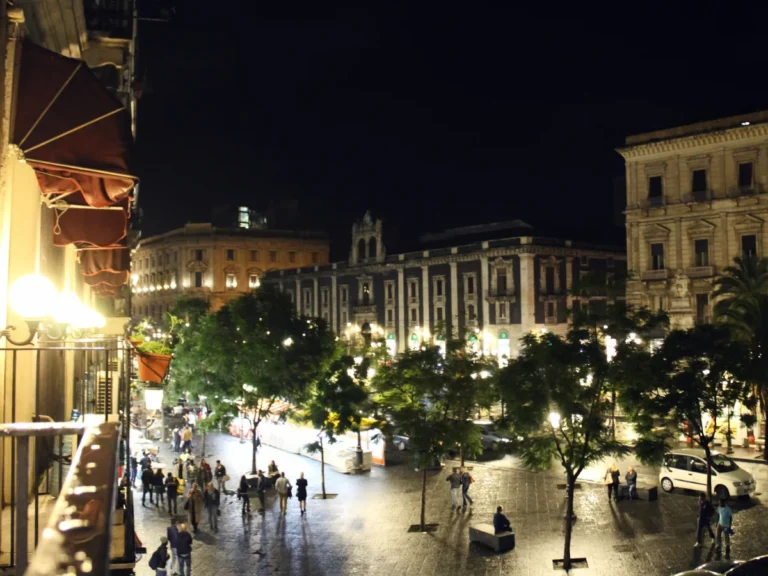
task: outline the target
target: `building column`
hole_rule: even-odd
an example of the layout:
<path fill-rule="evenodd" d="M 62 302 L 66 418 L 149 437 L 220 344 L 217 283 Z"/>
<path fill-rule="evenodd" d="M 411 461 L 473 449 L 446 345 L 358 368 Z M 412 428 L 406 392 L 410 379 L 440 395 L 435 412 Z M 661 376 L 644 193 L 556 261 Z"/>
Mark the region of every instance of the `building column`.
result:
<path fill-rule="evenodd" d="M 405 293 L 404 272 L 404 268 L 398 268 L 397 273 L 397 287 L 398 339 L 397 345 L 399 353 L 405 351 L 406 347 L 406 331 L 407 319 L 405 315 L 405 303 L 406 297 Z"/>
<path fill-rule="evenodd" d="M 337 279 L 335 273 L 331 278 L 331 292 L 329 296 L 330 312 L 330 321 L 331 327 L 336 333 L 340 333 L 339 324 L 339 315 L 337 301 Z"/>
<path fill-rule="evenodd" d="M 675 229 L 676 241 L 675 245 L 676 255 L 676 270 L 680 270 L 685 268 L 683 260 L 682 249 L 682 220 L 678 218 L 675 223 Z"/>
<path fill-rule="evenodd" d="M 520 254 L 520 279 L 519 296 L 521 304 L 521 336 L 535 329 L 535 277 L 534 273 L 535 257 L 533 254 Z"/>
<path fill-rule="evenodd" d="M 458 287 L 457 262 L 449 262 L 450 270 L 451 307 L 451 335 L 454 339 L 459 337 Z"/>
<path fill-rule="evenodd" d="M 301 282 L 298 278 L 295 280 L 296 288 L 295 301 L 297 314 L 300 316 L 301 314 L 302 299 L 301 288 Z"/>
<path fill-rule="evenodd" d="M 721 246 L 721 256 L 717 264 L 720 267 L 724 268 L 730 264 L 730 255 L 728 241 L 729 236 L 728 231 L 728 217 L 726 211 L 720 214 L 720 229 L 721 238 L 720 242 Z"/>
<path fill-rule="evenodd" d="M 425 329 L 431 333 L 430 314 L 429 282 L 428 266 L 424 265 L 422 267 L 422 290 L 423 312 L 423 324 Z"/>
<path fill-rule="evenodd" d="M 316 276 L 313 280 L 313 315 L 316 319 L 319 315 L 319 305 L 318 298 L 319 290 L 318 285 L 319 287 L 318 279 Z"/>
<path fill-rule="evenodd" d="M 490 326 L 489 302 L 487 297 L 490 293 L 489 278 L 489 268 L 487 255 L 480 258 L 481 268 L 480 286 L 477 290 L 478 297 L 481 298 L 482 316 L 482 322 L 480 325 L 481 332 Z M 485 353 L 487 353 L 486 339 L 483 337 L 483 348 Z"/>
<path fill-rule="evenodd" d="M 280 280 L 279 283 L 279 290 L 282 294 L 284 291 L 284 284 L 282 280 Z"/>
<path fill-rule="evenodd" d="M 566 304 L 569 311 L 573 308 L 572 283 L 573 285 L 573 257 L 569 256 L 565 258 L 566 264 Z"/>

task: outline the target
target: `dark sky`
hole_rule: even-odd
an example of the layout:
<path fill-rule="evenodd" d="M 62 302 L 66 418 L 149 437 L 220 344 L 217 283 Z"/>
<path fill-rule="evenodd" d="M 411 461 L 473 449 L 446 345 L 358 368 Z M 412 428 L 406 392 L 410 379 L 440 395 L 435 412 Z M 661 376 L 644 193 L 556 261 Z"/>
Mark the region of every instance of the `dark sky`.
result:
<path fill-rule="evenodd" d="M 765 24 L 768 11 L 761 2 L 677 2 L 611 3 L 612 9 L 589 9 L 587 3 L 505 3 L 507 10 L 477 2 L 359 2 L 349 9 L 335 2 L 278 3 L 178 1 L 170 23 L 140 23 L 140 60 L 148 88 L 139 103 L 138 148 L 142 179 L 140 191 L 144 236 L 170 229 L 189 221 L 209 221 L 212 206 L 227 203 L 279 208 L 280 224 L 326 230 L 331 234 L 335 258 L 347 254 L 350 223 L 369 208 L 404 240 L 425 231 L 518 218 L 578 237 L 580 230 L 591 237 L 612 225 L 614 177 L 623 175 L 623 162 L 614 149 L 629 134 L 767 108 Z"/>

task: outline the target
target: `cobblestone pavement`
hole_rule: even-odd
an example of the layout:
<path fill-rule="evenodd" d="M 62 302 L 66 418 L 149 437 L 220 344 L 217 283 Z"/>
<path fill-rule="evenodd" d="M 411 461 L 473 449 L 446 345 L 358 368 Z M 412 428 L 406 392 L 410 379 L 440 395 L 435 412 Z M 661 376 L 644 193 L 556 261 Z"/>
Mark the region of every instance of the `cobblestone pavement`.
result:
<path fill-rule="evenodd" d="M 268 498 L 266 515 L 243 518 L 235 495 L 224 498 L 218 534 L 208 532 L 204 521 L 194 543 L 192 567 L 195 574 L 341 575 L 346 574 L 386 575 L 479 574 L 552 575 L 552 559 L 562 558 L 564 491 L 556 486 L 563 479 L 551 473 L 537 473 L 479 464 L 472 470 L 476 481 L 470 493 L 476 502 L 471 512 L 452 512 L 445 472 L 429 472 L 426 521 L 440 525 L 434 534 L 408 533 L 408 527 L 419 520 L 421 475 L 404 465 L 376 469 L 362 476 L 348 476 L 326 468 L 326 490 L 339 496 L 325 501 L 310 498 L 320 490 L 319 462 L 266 447 L 258 451 L 259 466 L 263 468 L 272 458 L 293 482 L 303 470 L 309 481 L 308 515 L 301 518 L 296 500 L 290 500 L 288 516 L 280 517 L 274 495 Z M 575 510 L 578 516 L 574 530 L 572 556 L 588 558 L 589 568 L 572 572 L 578 576 L 638 574 L 668 576 L 714 558 L 715 551 L 709 547 L 694 550 L 696 496 L 691 493 L 660 494 L 657 502 L 638 501 L 609 504 L 603 486 L 583 483 L 576 493 Z M 735 513 L 731 558 L 747 558 L 768 552 L 768 516 L 759 498 L 732 503 Z M 497 505 L 502 504 L 512 521 L 518 543 L 513 551 L 498 555 L 468 541 L 468 527 L 474 523 L 489 523 Z M 209 460 L 222 459 L 233 480 L 250 467 L 250 445 L 225 435 L 209 435 L 206 453 Z M 142 507 L 140 492 L 135 499 L 136 530 L 150 552 L 158 545 L 168 523 L 167 511 Z M 152 574 L 145 557 L 136 568 L 139 576 Z"/>

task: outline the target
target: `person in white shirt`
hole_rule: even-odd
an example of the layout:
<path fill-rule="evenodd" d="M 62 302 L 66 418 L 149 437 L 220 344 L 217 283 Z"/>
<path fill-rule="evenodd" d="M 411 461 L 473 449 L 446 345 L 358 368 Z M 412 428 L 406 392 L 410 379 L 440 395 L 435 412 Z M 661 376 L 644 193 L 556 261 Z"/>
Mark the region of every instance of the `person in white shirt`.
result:
<path fill-rule="evenodd" d="M 283 471 L 278 478 L 275 483 L 275 488 L 277 492 L 279 497 L 280 509 L 281 513 L 286 514 L 287 510 L 287 501 L 289 492 L 291 488 L 291 484 L 285 476 Z"/>

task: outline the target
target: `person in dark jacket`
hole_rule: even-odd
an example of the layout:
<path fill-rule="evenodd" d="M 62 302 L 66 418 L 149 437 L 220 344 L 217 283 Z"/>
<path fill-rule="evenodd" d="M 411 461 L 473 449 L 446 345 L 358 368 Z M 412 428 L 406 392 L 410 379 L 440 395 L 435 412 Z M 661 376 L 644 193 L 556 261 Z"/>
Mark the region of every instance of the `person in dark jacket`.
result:
<path fill-rule="evenodd" d="M 300 473 L 300 478 L 296 480 L 297 494 L 297 499 L 299 503 L 300 507 L 301 515 L 305 515 L 306 511 L 307 489 L 308 483 L 304 476 L 303 472 Z"/>
<path fill-rule="evenodd" d="M 628 489 L 628 496 L 630 500 L 635 499 L 636 497 L 637 472 L 630 466 L 625 476 L 626 481 Z"/>
<path fill-rule="evenodd" d="M 214 476 L 216 480 L 218 490 L 222 493 L 226 493 L 226 482 L 225 478 L 227 475 L 226 467 L 222 464 L 220 460 L 216 460 L 216 466 L 214 470 Z"/>
<path fill-rule="evenodd" d="M 251 511 L 250 506 L 250 500 L 248 492 L 249 486 L 245 474 L 243 474 L 241 478 L 240 483 L 238 489 L 238 496 L 242 501 L 242 515 L 250 514 Z"/>
<path fill-rule="evenodd" d="M 158 468 L 154 476 L 154 482 L 155 496 L 156 500 L 155 503 L 158 507 L 161 503 L 165 505 L 165 500 L 164 495 L 166 490 L 164 482 L 165 478 L 163 473 L 162 468 Z"/>
<path fill-rule="evenodd" d="M 179 561 L 179 572 L 180 576 L 191 576 L 191 553 L 193 540 L 192 536 L 187 530 L 186 524 L 182 523 L 179 527 L 179 532 L 177 540 L 177 549 Z"/>
<path fill-rule="evenodd" d="M 706 529 L 714 542 L 715 536 L 711 526 L 711 519 L 714 513 L 714 509 L 711 503 L 704 494 L 699 494 L 697 509 L 697 528 L 696 541 L 693 547 L 697 548 L 701 546 L 702 530 Z"/>
<path fill-rule="evenodd" d="M 212 482 L 209 482 L 203 495 L 204 505 L 208 512 L 209 526 L 213 532 L 218 532 L 218 513 L 220 502 L 220 494 L 219 490 L 215 488 Z"/>
<path fill-rule="evenodd" d="M 178 560 L 177 543 L 179 532 L 179 530 L 176 524 L 176 519 L 172 517 L 170 526 L 168 526 L 166 535 L 168 540 L 171 554 L 171 561 L 170 570 L 172 574 L 178 574 L 179 563 Z"/>
<path fill-rule="evenodd" d="M 259 470 L 257 474 L 256 485 L 256 489 L 260 504 L 259 513 L 263 514 L 265 511 L 265 492 L 269 483 L 269 479 L 263 474 L 262 470 Z"/>
<path fill-rule="evenodd" d="M 142 506 L 145 506 L 145 497 L 149 492 L 150 504 L 153 504 L 154 474 L 150 464 L 148 467 L 144 468 L 141 477 L 143 491 L 142 494 Z"/>
<path fill-rule="evenodd" d="M 620 472 L 615 462 L 607 471 L 604 479 L 608 489 L 608 497 L 609 503 L 613 494 L 614 501 L 618 501 L 619 494 Z"/>
<path fill-rule="evenodd" d="M 498 534 L 505 532 L 511 531 L 511 524 L 509 520 L 503 513 L 503 506 L 498 506 L 493 518 L 494 532 Z"/>
<path fill-rule="evenodd" d="M 132 486 L 135 486 L 135 483 L 138 472 L 138 460 L 135 453 L 130 456 L 130 481 Z"/>
<path fill-rule="evenodd" d="M 150 557 L 149 566 L 155 570 L 156 576 L 164 576 L 167 574 L 166 565 L 169 558 L 168 549 L 168 537 L 161 537 L 161 544 Z"/>
<path fill-rule="evenodd" d="M 178 513 L 177 512 L 178 480 L 173 476 L 172 472 L 169 472 L 165 480 L 165 488 L 167 492 L 168 500 L 168 510 L 171 515 Z"/>
<path fill-rule="evenodd" d="M 148 453 L 143 451 L 143 455 L 141 459 L 139 460 L 139 464 L 142 471 L 148 467 L 151 466 L 151 460 Z"/>

